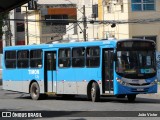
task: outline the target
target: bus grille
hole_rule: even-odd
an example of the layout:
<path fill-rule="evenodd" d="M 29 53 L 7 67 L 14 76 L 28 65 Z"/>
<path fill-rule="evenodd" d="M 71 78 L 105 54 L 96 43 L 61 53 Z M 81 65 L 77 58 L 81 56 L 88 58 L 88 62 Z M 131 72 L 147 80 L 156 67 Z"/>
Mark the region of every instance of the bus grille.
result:
<path fill-rule="evenodd" d="M 145 86 L 151 84 L 149 83 L 138 84 L 134 83 L 129 83 L 130 85 L 135 86 Z"/>

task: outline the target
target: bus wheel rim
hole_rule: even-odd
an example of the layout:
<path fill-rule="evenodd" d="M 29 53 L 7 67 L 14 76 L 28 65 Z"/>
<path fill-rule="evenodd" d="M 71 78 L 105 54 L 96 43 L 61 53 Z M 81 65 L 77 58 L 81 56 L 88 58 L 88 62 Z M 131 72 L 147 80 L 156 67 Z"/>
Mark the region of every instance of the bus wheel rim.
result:
<path fill-rule="evenodd" d="M 33 96 L 37 96 L 38 90 L 36 86 L 34 86 L 33 89 Z"/>
<path fill-rule="evenodd" d="M 92 97 L 95 97 L 95 88 L 93 88 L 92 87 L 91 92 Z"/>

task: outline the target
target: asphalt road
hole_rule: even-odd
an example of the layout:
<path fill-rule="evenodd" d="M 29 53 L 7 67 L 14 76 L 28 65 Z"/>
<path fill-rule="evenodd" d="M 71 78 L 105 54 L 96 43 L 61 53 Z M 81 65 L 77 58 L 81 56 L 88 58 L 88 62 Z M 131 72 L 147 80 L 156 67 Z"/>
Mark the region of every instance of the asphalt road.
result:
<path fill-rule="evenodd" d="M 113 97 L 103 97 L 100 102 L 96 103 L 87 100 L 86 96 L 76 96 L 75 98 L 69 99 L 64 99 L 61 97 L 55 97 L 51 96 L 45 100 L 41 100 L 37 101 L 31 100 L 30 95 L 28 94 L 19 93 L 15 92 L 7 91 L 2 90 L 2 87 L 0 87 L 0 111 L 160 111 L 160 93 L 155 94 L 143 95 L 138 95 L 136 101 L 133 103 L 128 103 L 127 98 L 122 99 Z M 98 120 L 104 119 L 108 119 L 103 117 L 98 118 L 94 117 L 86 117 L 88 118 L 82 117 L 69 117 L 61 116 L 62 118 L 59 117 L 55 119 L 58 120 L 64 119 L 71 120 L 84 120 L 88 119 L 93 120 L 100 119 Z M 143 120 L 144 116 L 140 118 L 137 116 L 139 120 Z M 112 119 L 117 119 L 119 118 L 113 116 Z M 130 120 L 135 119 L 136 115 L 134 118 L 130 118 Z M 155 118 L 154 116 L 153 120 L 158 119 L 157 117 Z M 122 112 L 123 115 L 126 112 Z M 124 119 L 128 120 L 128 117 Z M 52 118 L 47 118 L 50 119 L 54 119 Z M 124 118 L 120 118 L 118 119 L 122 119 Z M 152 118 L 148 118 L 146 119 L 150 119 Z"/>

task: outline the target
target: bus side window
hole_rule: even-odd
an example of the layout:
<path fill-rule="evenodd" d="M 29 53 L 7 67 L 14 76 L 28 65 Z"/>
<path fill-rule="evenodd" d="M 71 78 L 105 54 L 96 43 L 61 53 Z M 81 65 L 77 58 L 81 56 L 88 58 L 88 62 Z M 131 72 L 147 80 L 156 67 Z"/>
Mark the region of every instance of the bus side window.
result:
<path fill-rule="evenodd" d="M 100 61 L 100 48 L 98 47 L 87 47 L 86 61 L 86 66 L 89 67 L 99 67 Z"/>
<path fill-rule="evenodd" d="M 58 58 L 58 63 L 59 67 L 63 68 L 64 67 L 70 67 L 71 63 L 70 65 L 71 61 L 71 52 L 70 48 L 62 48 L 64 49 L 59 49 Z"/>
<path fill-rule="evenodd" d="M 6 51 L 5 54 L 5 64 L 6 68 L 16 68 L 16 51 Z"/>
<path fill-rule="evenodd" d="M 17 52 L 17 56 L 18 54 L 17 59 L 18 57 L 17 63 L 17 67 L 20 68 L 28 68 L 29 66 L 29 51 L 27 50 L 21 50 Z"/>
<path fill-rule="evenodd" d="M 43 53 L 41 49 L 37 49 L 39 50 L 31 50 L 30 53 L 30 67 L 33 68 L 41 68 L 42 66 L 42 59 Z"/>
<path fill-rule="evenodd" d="M 75 67 L 84 67 L 85 65 L 85 48 L 83 47 L 79 47 L 77 48 L 73 48 L 72 51 L 72 66 Z"/>

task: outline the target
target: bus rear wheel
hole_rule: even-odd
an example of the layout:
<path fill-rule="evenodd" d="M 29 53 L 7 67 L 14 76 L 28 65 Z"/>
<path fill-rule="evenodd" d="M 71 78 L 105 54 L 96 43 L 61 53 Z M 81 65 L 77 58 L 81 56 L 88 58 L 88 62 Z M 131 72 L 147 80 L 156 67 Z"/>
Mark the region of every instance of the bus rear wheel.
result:
<path fill-rule="evenodd" d="M 100 92 L 98 84 L 95 82 L 92 83 L 91 92 L 91 98 L 92 102 L 96 102 L 100 101 Z"/>
<path fill-rule="evenodd" d="M 128 101 L 130 102 L 134 102 L 136 98 L 136 94 L 129 94 L 131 95 L 127 95 Z"/>
<path fill-rule="evenodd" d="M 37 82 L 33 82 L 30 87 L 30 94 L 32 99 L 35 100 L 39 100 L 40 99 L 42 95 L 40 95 L 40 90 L 39 86 Z"/>

